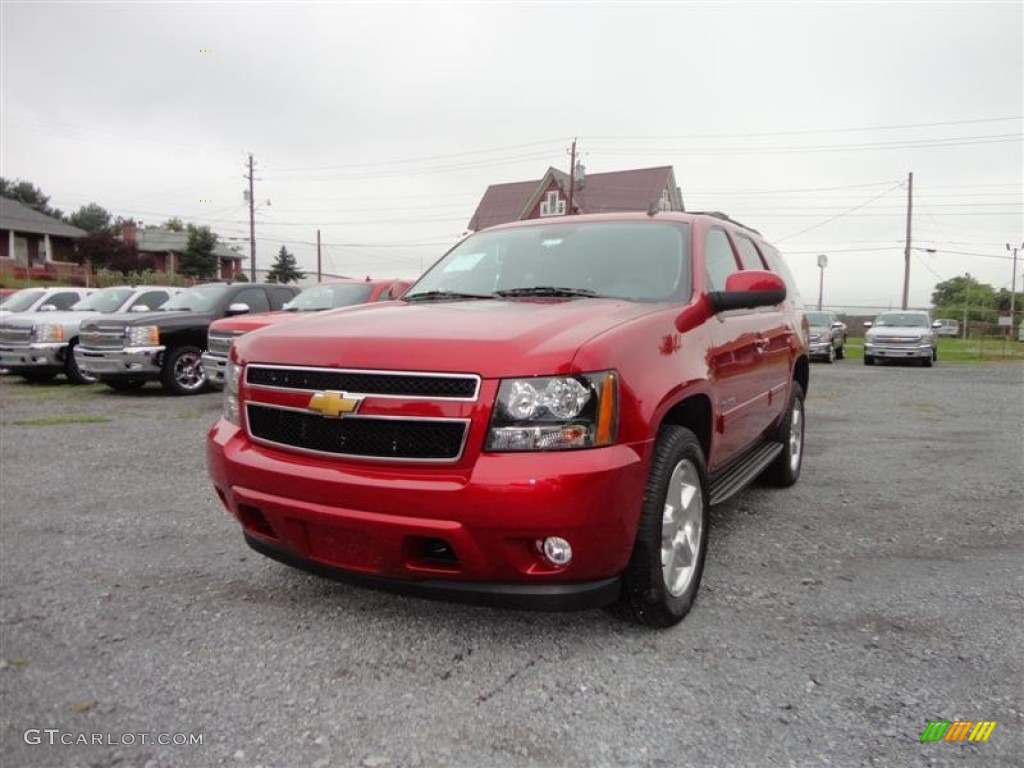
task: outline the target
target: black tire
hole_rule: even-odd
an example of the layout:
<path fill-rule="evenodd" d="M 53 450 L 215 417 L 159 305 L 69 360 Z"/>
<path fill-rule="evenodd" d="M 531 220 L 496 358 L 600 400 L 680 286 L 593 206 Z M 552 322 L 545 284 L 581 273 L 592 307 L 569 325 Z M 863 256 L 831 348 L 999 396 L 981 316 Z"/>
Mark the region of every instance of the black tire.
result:
<path fill-rule="evenodd" d="M 933 367 L 933 357 L 929 356 L 925 358 L 921 358 L 921 362 L 924 367 Z"/>
<path fill-rule="evenodd" d="M 765 483 L 779 487 L 789 487 L 796 483 L 799 478 L 804 454 L 804 392 L 799 382 L 792 381 L 790 405 L 773 438 L 784 445 L 784 449 L 775 460 L 762 474 L 760 479 Z M 799 433 L 794 433 L 795 428 Z"/>
<path fill-rule="evenodd" d="M 836 357 L 836 352 L 834 347 L 830 346 L 827 354 L 825 360 L 826 363 L 831 364 L 835 361 Z"/>
<path fill-rule="evenodd" d="M 187 346 L 170 349 L 166 354 L 161 374 L 161 384 L 170 392 L 177 395 L 192 395 L 204 392 L 207 388 L 207 383 L 203 371 L 201 359 L 201 351 L 198 347 Z"/>
<path fill-rule="evenodd" d="M 841 360 L 845 359 L 845 340 L 836 351 L 836 359 Z"/>
<path fill-rule="evenodd" d="M 620 598 L 610 609 L 618 617 L 632 622 L 660 628 L 676 625 L 690 610 L 698 592 L 707 549 L 709 492 L 705 458 L 700 443 L 694 433 L 682 427 L 669 425 L 661 429 L 655 446 L 633 552 L 624 574 Z M 669 492 L 673 486 L 679 495 L 678 505 L 670 507 L 676 519 L 667 519 Z M 666 523 L 675 528 L 675 534 L 666 542 Z M 671 553 L 663 553 L 663 546 L 671 546 Z M 671 574 L 673 585 L 667 583 L 666 576 Z"/>
<path fill-rule="evenodd" d="M 115 391 L 133 391 L 141 388 L 147 383 L 143 380 L 135 380 L 113 379 L 111 380 L 105 380 L 102 382 Z"/>
<path fill-rule="evenodd" d="M 78 340 L 76 339 L 70 342 L 65 353 L 65 357 L 64 374 L 70 383 L 76 385 L 92 384 L 98 381 L 97 377 L 91 375 L 84 372 L 80 369 L 74 356 L 74 351 L 78 344 Z"/>
<path fill-rule="evenodd" d="M 865 354 L 863 359 L 864 365 L 873 366 L 875 361 L 873 356 L 870 356 Z"/>

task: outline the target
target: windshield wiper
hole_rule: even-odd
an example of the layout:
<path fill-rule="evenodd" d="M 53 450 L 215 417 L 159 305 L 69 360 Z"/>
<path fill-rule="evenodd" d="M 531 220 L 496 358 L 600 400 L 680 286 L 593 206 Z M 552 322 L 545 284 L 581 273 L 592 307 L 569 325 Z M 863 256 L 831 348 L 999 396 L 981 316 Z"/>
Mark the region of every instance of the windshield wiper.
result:
<path fill-rule="evenodd" d="M 402 296 L 403 300 L 408 301 L 434 301 L 454 299 L 490 299 L 494 297 L 489 294 L 481 294 L 465 293 L 450 291 L 434 290 L 410 295 Z"/>
<path fill-rule="evenodd" d="M 503 297 L 524 297 L 528 296 L 549 297 L 599 297 L 595 291 L 587 289 L 550 286 L 536 286 L 501 290 L 495 292 L 495 295 Z"/>

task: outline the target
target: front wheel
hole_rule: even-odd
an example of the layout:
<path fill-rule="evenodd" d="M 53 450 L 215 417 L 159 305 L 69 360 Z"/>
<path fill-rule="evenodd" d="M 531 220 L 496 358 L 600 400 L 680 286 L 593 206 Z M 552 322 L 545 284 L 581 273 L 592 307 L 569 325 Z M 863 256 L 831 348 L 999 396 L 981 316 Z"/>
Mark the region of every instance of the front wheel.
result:
<path fill-rule="evenodd" d="M 692 607 L 698 591 L 707 550 L 709 497 L 706 464 L 702 448 L 694 433 L 682 427 L 668 424 L 659 434 L 645 491 L 634 549 L 624 574 L 621 596 L 611 610 L 621 618 L 654 627 L 669 627 L 681 621 Z"/>
<path fill-rule="evenodd" d="M 836 359 L 842 360 L 845 359 L 845 340 L 844 343 L 839 346 L 836 350 Z"/>
<path fill-rule="evenodd" d="M 174 348 L 167 352 L 161 374 L 161 382 L 166 389 L 176 395 L 189 395 L 201 393 L 206 389 L 207 385 L 201 360 L 201 351 L 196 347 L 187 346 Z"/>
<path fill-rule="evenodd" d="M 869 366 L 874 365 L 874 357 L 869 355 L 865 354 L 863 360 L 864 365 L 868 365 Z"/>
<path fill-rule="evenodd" d="M 98 378 L 84 371 L 79 367 L 75 358 L 74 351 L 78 344 L 78 340 L 74 340 L 67 347 L 65 360 L 64 371 L 65 375 L 69 382 L 75 385 L 94 384 Z"/>

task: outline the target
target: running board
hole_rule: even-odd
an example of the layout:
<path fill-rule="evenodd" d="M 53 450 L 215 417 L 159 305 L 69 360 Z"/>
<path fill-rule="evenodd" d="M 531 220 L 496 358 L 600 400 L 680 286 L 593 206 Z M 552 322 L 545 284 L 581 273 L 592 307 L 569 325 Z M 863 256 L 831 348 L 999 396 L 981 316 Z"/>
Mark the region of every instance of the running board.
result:
<path fill-rule="evenodd" d="M 712 476 L 710 483 L 710 504 L 715 505 L 727 500 L 747 486 L 768 467 L 783 450 L 783 443 L 777 442 L 766 442 L 750 452 L 721 472 Z"/>

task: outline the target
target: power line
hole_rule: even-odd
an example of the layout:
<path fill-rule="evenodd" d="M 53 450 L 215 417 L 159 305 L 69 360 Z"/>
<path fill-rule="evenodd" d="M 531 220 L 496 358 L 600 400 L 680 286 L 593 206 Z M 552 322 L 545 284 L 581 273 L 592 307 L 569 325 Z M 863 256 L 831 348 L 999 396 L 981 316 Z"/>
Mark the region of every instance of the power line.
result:
<path fill-rule="evenodd" d="M 848 210 L 834 216 L 832 216 L 816 224 L 788 235 L 775 242 L 782 242 L 786 240 L 812 230 L 843 217 L 866 206 L 903 186 L 903 182 L 900 182 L 878 195 Z"/>

